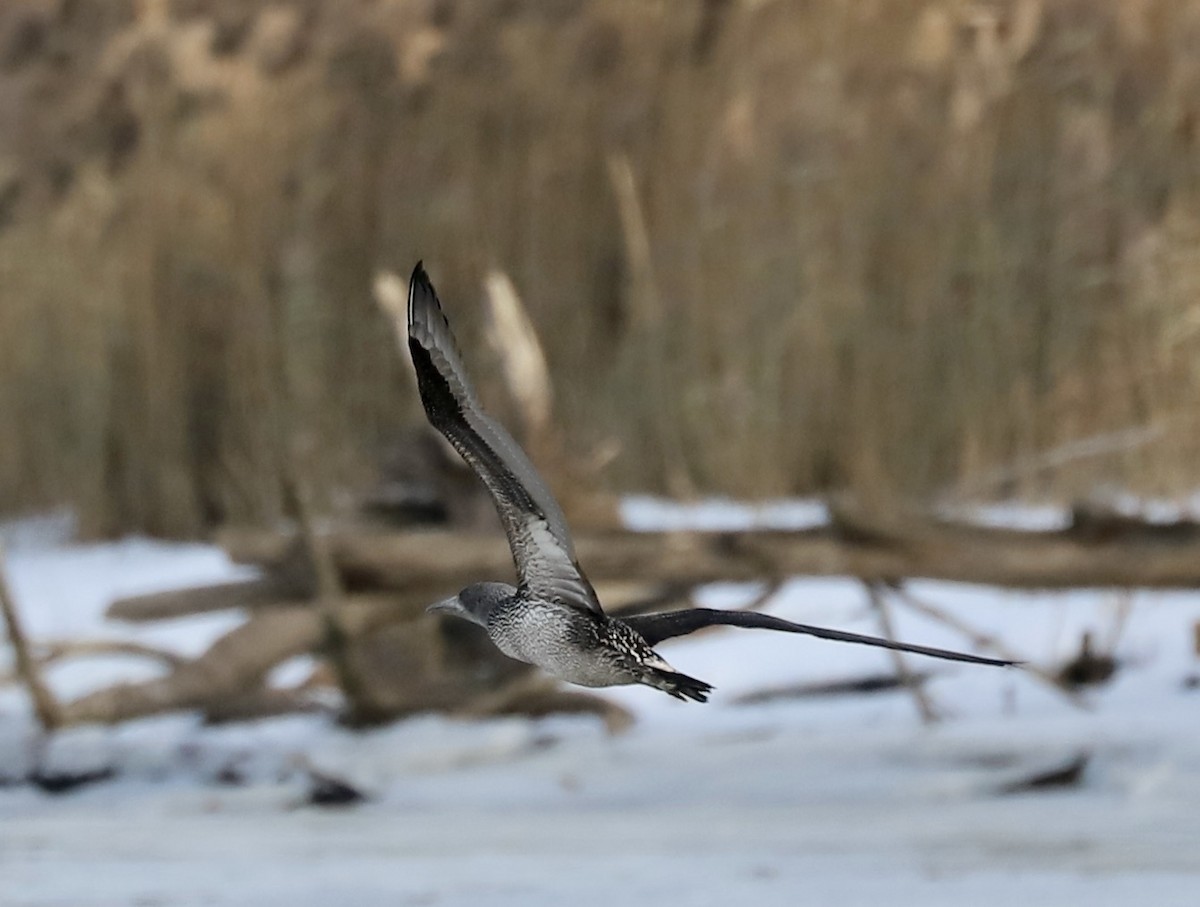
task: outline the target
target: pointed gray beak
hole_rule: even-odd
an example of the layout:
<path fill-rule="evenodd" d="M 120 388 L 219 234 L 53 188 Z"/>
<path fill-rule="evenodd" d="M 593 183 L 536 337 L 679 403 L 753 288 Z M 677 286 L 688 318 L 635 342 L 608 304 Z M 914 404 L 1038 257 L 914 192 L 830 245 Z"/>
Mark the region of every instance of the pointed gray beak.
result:
<path fill-rule="evenodd" d="M 438 601 L 427 606 L 426 613 L 432 613 L 457 614 L 461 613 L 461 606 L 456 595 L 451 597 Z"/>

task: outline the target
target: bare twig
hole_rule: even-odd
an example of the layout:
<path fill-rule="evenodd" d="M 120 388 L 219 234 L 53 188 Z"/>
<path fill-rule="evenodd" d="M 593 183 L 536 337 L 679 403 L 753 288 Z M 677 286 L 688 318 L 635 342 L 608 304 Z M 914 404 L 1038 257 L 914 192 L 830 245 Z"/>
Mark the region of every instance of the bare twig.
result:
<path fill-rule="evenodd" d="M 341 611 L 345 593 L 327 538 L 317 531 L 307 493 L 293 472 L 284 483 L 284 500 L 292 516 L 296 519 L 301 539 L 315 571 L 316 581 L 315 603 L 321 618 L 324 640 L 321 649 L 326 656 L 349 705 L 348 721 L 355 724 L 372 721 L 378 711 L 362 673 L 353 658 L 350 646 L 350 635 L 343 623 Z"/>
<path fill-rule="evenodd" d="M 751 601 L 741 606 L 736 610 L 745 611 L 757 611 L 764 607 L 769 601 L 777 595 L 784 585 L 785 580 L 775 575 L 769 579 Z"/>
<path fill-rule="evenodd" d="M 610 181 L 617 200 L 619 217 L 625 242 L 625 250 L 634 286 L 633 299 L 635 307 L 633 317 L 635 324 L 642 328 L 660 325 L 662 318 L 662 308 L 655 277 L 649 235 L 632 165 L 627 154 L 618 153 L 609 155 L 608 166 Z"/>
<path fill-rule="evenodd" d="M 287 341 L 288 320 L 284 301 L 277 292 L 271 302 L 277 337 L 272 368 L 278 403 L 274 440 L 277 450 L 283 506 L 288 515 L 296 521 L 303 551 L 315 577 L 315 602 L 324 632 L 324 643 L 322 647 L 348 703 L 351 721 L 366 720 L 374 711 L 368 698 L 368 688 L 352 657 L 349 646 L 349 638 L 340 611 L 345 593 L 326 538 L 317 531 L 312 510 L 310 476 L 301 466 L 299 422 L 294 363 L 290 356 L 291 345 Z"/>
<path fill-rule="evenodd" d="M 64 641 L 42 644 L 42 652 L 34 659 L 39 668 L 44 668 L 56 662 L 66 659 L 111 656 L 127 656 L 145 658 L 161 662 L 166 667 L 173 670 L 183 665 L 188 660 L 176 653 L 125 640 L 84 640 L 80 641 Z M 0 687 L 20 682 L 22 678 L 18 670 L 0 675 Z"/>
<path fill-rule="evenodd" d="M 306 601 L 261 612 L 216 640 L 203 655 L 187 660 L 166 676 L 109 686 L 63 704 L 63 725 L 86 723 L 114 723 L 179 710 L 212 708 L 216 702 L 257 695 L 271 669 L 289 658 L 318 650 L 328 637 L 320 614 Z M 361 596 L 345 603 L 342 612 L 344 626 L 352 638 L 359 638 L 406 619 L 404 612 L 396 609 L 391 595 Z"/>
<path fill-rule="evenodd" d="M 997 489 L 1027 478 L 1081 461 L 1129 453 L 1158 441 L 1168 434 L 1165 424 L 1153 424 L 1110 432 L 1101 433 L 1066 443 L 1021 459 L 959 483 L 953 490 L 942 496 L 949 500 L 975 499 L 993 492 Z"/>
<path fill-rule="evenodd" d="M 563 690 L 552 679 L 540 674 L 528 674 L 517 677 L 495 690 L 477 697 L 454 712 L 462 717 L 477 718 L 514 714 L 536 717 L 562 712 L 593 714 L 602 718 L 610 735 L 622 733 L 634 724 L 634 716 L 626 709 L 595 694 L 576 690 Z"/>
<path fill-rule="evenodd" d="M 923 678 L 910 671 L 902 653 L 896 650 L 889 650 L 897 675 L 913 697 L 923 723 L 932 724 L 940 719 L 924 687 Z M 895 642 L 896 636 L 888 605 L 883 591 L 878 583 L 868 582 L 864 584 L 873 609 L 876 613 L 883 636 L 890 641 Z"/>
<path fill-rule="evenodd" d="M 17 672 L 26 685 L 38 719 L 44 731 L 49 732 L 62 725 L 62 713 L 56 698 L 42 680 L 38 663 L 31 653 L 28 641 L 20 621 L 7 580 L 4 548 L 0 544 L 0 612 L 3 616 L 8 636 L 14 651 Z"/>
<path fill-rule="evenodd" d="M 1133 592 L 1127 589 L 1117 591 L 1114 606 L 1113 622 L 1104 646 L 1105 652 L 1111 655 L 1115 650 L 1124 631 L 1133 608 Z"/>
<path fill-rule="evenodd" d="M 668 393 L 669 380 L 666 370 L 667 358 L 663 340 L 663 309 L 655 275 L 648 229 L 631 162 L 625 153 L 613 153 L 608 158 L 609 177 L 616 199 L 632 283 L 633 316 L 632 321 L 642 341 L 643 364 L 651 377 L 652 392 L 661 396 Z M 670 492 L 676 497 L 689 497 L 695 494 L 695 486 L 686 467 L 682 443 L 675 428 L 660 420 L 660 436 L 664 475 Z"/>
<path fill-rule="evenodd" d="M 127 656 L 147 659 L 159 662 L 166 668 L 177 669 L 189 660 L 178 653 L 129 640 L 94 639 L 96 640 L 72 640 L 47 643 L 42 646 L 43 654 L 39 660 L 42 665 L 47 665 L 66 659 L 111 656 Z"/>
<path fill-rule="evenodd" d="M 1025 661 L 1021 655 L 1008 648 L 993 636 L 983 633 L 960 619 L 929 603 L 917 598 L 900 583 L 891 587 L 902 603 L 914 610 L 959 632 L 976 646 L 990 650 L 1002 658 L 1022 663 L 1022 669 L 1069 700 L 1072 704 L 1081 709 L 1090 710 L 1092 706 L 1076 692 L 1062 685 L 1052 673 Z"/>

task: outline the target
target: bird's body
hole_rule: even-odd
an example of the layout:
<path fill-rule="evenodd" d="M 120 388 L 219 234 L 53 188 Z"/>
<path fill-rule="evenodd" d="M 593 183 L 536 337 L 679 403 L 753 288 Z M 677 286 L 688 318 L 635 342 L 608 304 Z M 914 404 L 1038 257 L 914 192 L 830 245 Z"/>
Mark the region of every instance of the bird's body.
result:
<path fill-rule="evenodd" d="M 636 682 L 635 666 L 638 660 L 652 657 L 652 650 L 631 631 L 607 617 L 583 611 L 564 614 L 563 609 L 553 604 L 517 597 L 492 613 L 486 628 L 490 637 L 501 651 L 515 659 L 537 665 L 553 676 L 582 686 L 599 687 Z"/>
<path fill-rule="evenodd" d="M 537 666 L 555 678 L 586 687 L 603 687 L 641 683 L 660 689 L 677 697 L 704 701 L 711 686 L 677 671 L 654 651 L 643 635 L 623 621 L 590 609 L 572 608 L 531 595 L 528 590 L 501 583 L 480 583 L 463 590 L 459 595 L 432 605 L 431 610 L 449 612 L 483 626 L 494 645 L 511 658 Z"/>
<path fill-rule="evenodd" d="M 763 614 L 696 609 L 618 619 L 605 614 L 588 579 L 575 559 L 573 544 L 561 509 L 527 457 L 505 429 L 485 414 L 476 400 L 433 286 L 419 263 L 410 279 L 407 314 L 407 337 L 423 406 L 432 425 L 444 435 L 490 490 L 512 549 L 519 585 L 491 582 L 474 584 L 428 609 L 467 619 L 485 628 L 492 642 L 508 656 L 539 667 L 556 678 L 590 688 L 643 683 L 678 698 L 705 702 L 712 686 L 673 669 L 653 648 L 659 641 L 717 624 L 778 630 L 911 652 L 960 661 L 1000 665 L 1010 662 L 794 623 Z"/>

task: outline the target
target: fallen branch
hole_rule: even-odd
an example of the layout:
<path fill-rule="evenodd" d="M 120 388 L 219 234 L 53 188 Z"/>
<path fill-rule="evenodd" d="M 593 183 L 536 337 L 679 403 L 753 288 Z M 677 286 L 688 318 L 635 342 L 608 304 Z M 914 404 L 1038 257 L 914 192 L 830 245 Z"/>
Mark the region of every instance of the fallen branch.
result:
<path fill-rule="evenodd" d="M 106 612 L 106 618 L 131 622 L 144 622 L 175 619 L 179 617 L 232 609 L 253 609 L 306 598 L 311 592 L 297 587 L 296 583 L 270 576 L 261 578 L 128 597 L 112 601 Z"/>
<path fill-rule="evenodd" d="M 912 697 L 924 724 L 932 724 L 938 720 L 938 715 L 925 689 L 923 676 L 913 673 L 909 668 L 901 652 L 897 650 L 888 650 L 897 676 Z M 895 643 L 897 638 L 884 593 L 879 583 L 864 583 L 872 607 L 876 614 L 884 638 Z"/>
<path fill-rule="evenodd" d="M 169 675 L 141 682 L 120 684 L 91 693 L 62 705 L 61 720 L 64 725 L 87 723 L 113 723 L 172 711 L 209 708 L 212 703 L 242 697 L 259 689 L 270 669 L 294 656 L 313 652 L 321 648 L 325 635 L 324 617 L 309 604 L 301 602 L 258 614 L 216 641 L 201 657 L 181 663 Z M 345 602 L 341 622 L 348 635 L 355 638 L 406 618 L 404 610 L 395 608 L 390 596 L 362 596 Z"/>
<path fill-rule="evenodd" d="M 593 714 L 602 718 L 610 735 L 621 733 L 634 724 L 634 717 L 627 709 L 598 695 L 577 690 L 563 690 L 556 682 L 542 674 L 530 673 L 515 678 L 496 691 L 482 694 L 455 712 L 462 717 L 476 718 L 518 714 L 530 717 L 543 717 L 554 713 Z"/>
<path fill-rule="evenodd" d="M 175 652 L 127 640 L 99 640 L 82 640 L 60 641 L 42 644 L 42 654 L 38 660 L 41 665 L 45 666 L 64 659 L 115 656 L 129 656 L 157 661 L 167 668 L 174 669 L 186 663 L 187 659 Z"/>
<path fill-rule="evenodd" d="M 14 651 L 17 675 L 23 680 L 34 706 L 35 712 L 44 732 L 50 732 L 63 724 L 63 716 L 57 700 L 42 679 L 37 661 L 32 654 L 7 581 L 5 550 L 0 545 L 0 609 L 6 628 L 7 634 Z"/>
<path fill-rule="evenodd" d="M 580 531 L 575 538 L 578 555 L 593 582 L 628 579 L 688 586 L 717 581 L 761 581 L 764 576 L 847 576 L 870 582 L 924 578 L 1028 589 L 1126 588 L 1200 588 L 1200 538 L 1083 540 L 1067 532 L 1036 532 L 967 527 L 930 520 L 875 521 L 859 517 L 850 527 L 844 520 L 834 526 L 802 531 L 684 532 Z M 352 589 L 390 589 L 415 595 L 437 596 L 479 580 L 511 576 L 511 556 L 503 536 L 441 529 L 396 533 L 351 526 L 331 532 L 327 544 L 345 585 Z M 268 565 L 283 555 L 291 539 L 286 533 L 252 530 L 228 530 L 218 538 L 235 561 Z"/>
<path fill-rule="evenodd" d="M 906 606 L 953 629 L 971 641 L 976 647 L 990 650 L 1000 658 L 1022 663 L 1022 670 L 1063 696 L 1075 706 L 1084 710 L 1091 710 L 1091 705 L 1072 689 L 1063 685 L 1055 675 L 1025 660 L 1022 655 L 1007 647 L 993 636 L 983 633 L 960 619 L 937 607 L 916 597 L 902 585 L 897 584 L 891 588 Z"/>

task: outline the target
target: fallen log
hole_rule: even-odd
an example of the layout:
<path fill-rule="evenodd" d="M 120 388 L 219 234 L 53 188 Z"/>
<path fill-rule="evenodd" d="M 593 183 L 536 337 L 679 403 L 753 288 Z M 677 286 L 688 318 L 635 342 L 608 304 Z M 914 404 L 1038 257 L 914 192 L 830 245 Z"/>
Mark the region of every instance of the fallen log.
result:
<path fill-rule="evenodd" d="M 922 578 L 1029 589 L 1057 589 L 1118 587 L 1189 588 L 1200 587 L 1200 537 L 1129 534 L 1114 538 L 1079 537 L 1068 530 L 1048 532 L 996 529 L 925 520 L 885 520 L 842 515 L 834 525 L 806 531 L 682 532 L 665 533 L 620 531 L 583 532 L 575 539 L 578 556 L 594 583 L 617 579 L 689 586 L 716 581 L 753 581 L 782 576 L 846 576 L 876 583 Z M 351 528 L 330 533 L 329 549 L 349 589 L 391 589 L 431 600 L 480 579 L 506 578 L 512 574 L 511 556 L 503 536 L 446 530 L 427 530 L 399 533 Z M 223 533 L 219 540 L 235 561 L 270 566 L 288 547 L 289 536 L 278 532 L 239 530 Z"/>
<path fill-rule="evenodd" d="M 168 620 L 191 615 L 239 608 L 252 609 L 296 601 L 302 597 L 288 584 L 281 583 L 273 576 L 135 596 L 114 600 L 107 609 L 106 618 L 134 622 Z"/>
<path fill-rule="evenodd" d="M 321 615 L 306 602 L 277 608 L 255 616 L 216 641 L 201 657 L 182 663 L 165 676 L 140 682 L 120 684 L 105 688 L 62 705 L 62 724 L 102 723 L 107 724 L 173 711 L 204 708 L 223 699 L 234 699 L 258 689 L 271 669 L 292 657 L 318 650 L 325 634 Z M 392 596 L 360 596 L 346 604 L 344 617 L 348 634 L 359 637 L 387 624 L 405 619 L 404 610 L 395 608 Z"/>
<path fill-rule="evenodd" d="M 142 623 L 239 608 L 251 611 L 295 605 L 303 596 L 295 594 L 291 584 L 280 584 L 270 576 L 244 581 L 147 594 L 114 600 L 107 609 L 106 616 L 111 619 L 137 623 Z M 644 610 L 676 606 L 686 601 L 691 587 L 651 582 L 613 581 L 596 582 L 597 591 L 608 607 L 614 610 Z M 443 587 L 434 585 L 405 590 L 393 589 L 395 607 L 416 618 L 433 599 L 430 595 Z"/>

